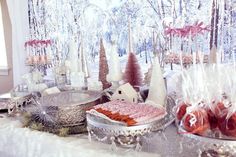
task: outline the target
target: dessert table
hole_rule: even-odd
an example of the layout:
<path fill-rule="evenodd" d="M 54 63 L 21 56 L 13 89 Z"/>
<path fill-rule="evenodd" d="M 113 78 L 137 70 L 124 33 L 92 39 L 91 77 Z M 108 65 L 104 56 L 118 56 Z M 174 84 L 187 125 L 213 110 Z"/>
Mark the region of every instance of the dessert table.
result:
<path fill-rule="evenodd" d="M 198 156 L 198 152 L 194 151 L 191 151 L 191 147 L 187 148 L 182 148 L 180 143 L 181 139 L 177 133 L 176 129 L 174 125 L 169 126 L 164 133 L 154 133 L 146 137 L 142 146 L 142 151 L 139 152 L 132 149 L 129 149 L 114 147 L 111 145 L 106 144 L 95 141 L 88 141 L 88 134 L 80 134 L 68 137 L 61 137 L 48 133 L 36 131 L 31 130 L 27 128 L 22 128 L 22 124 L 17 120 L 11 118 L 3 114 L 0 119 L 0 156 L 3 157 L 76 157 L 80 156 L 87 157 L 101 156 L 105 157 L 107 156 L 118 157 L 122 156 L 125 157 L 137 156 L 144 157 L 156 157 L 160 156 L 171 157 Z"/>

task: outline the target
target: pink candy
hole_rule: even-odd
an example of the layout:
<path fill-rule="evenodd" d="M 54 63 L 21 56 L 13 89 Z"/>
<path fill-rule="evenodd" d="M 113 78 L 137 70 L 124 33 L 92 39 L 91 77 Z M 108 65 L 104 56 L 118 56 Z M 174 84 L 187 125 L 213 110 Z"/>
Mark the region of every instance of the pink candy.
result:
<path fill-rule="evenodd" d="M 117 113 L 122 116 L 128 116 L 133 119 L 138 123 L 144 123 L 147 121 L 151 121 L 154 119 L 158 119 L 156 118 L 161 117 L 166 114 L 165 109 L 163 108 L 158 108 L 148 104 L 141 104 L 131 103 L 120 101 L 111 101 L 109 102 L 95 106 L 94 109 L 98 109 L 100 108 L 103 110 L 111 112 L 112 114 L 116 114 Z"/>

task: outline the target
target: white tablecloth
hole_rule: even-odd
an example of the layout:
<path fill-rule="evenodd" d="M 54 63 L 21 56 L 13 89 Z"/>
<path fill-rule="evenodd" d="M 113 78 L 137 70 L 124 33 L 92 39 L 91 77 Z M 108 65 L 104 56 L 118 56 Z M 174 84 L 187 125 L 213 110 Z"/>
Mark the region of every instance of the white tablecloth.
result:
<path fill-rule="evenodd" d="M 36 131 L 31 130 L 27 128 L 22 128 L 21 123 L 13 118 L 6 117 L 4 118 L 0 118 L 0 157 L 160 157 L 158 156 L 167 157 L 198 157 L 199 150 L 196 146 L 190 143 L 182 142 L 181 136 L 177 134 L 176 126 L 171 125 L 166 129 L 164 133 L 153 133 L 145 137 L 142 144 L 142 151 L 140 152 L 135 151 L 132 149 L 126 149 L 118 148 L 115 151 L 111 149 L 111 145 L 106 144 L 94 141 L 89 142 L 87 134 L 82 134 L 74 136 L 68 137 L 59 137 L 55 135 L 48 133 Z"/>
<path fill-rule="evenodd" d="M 156 157 L 160 156 L 156 153 L 152 153 L 138 152 L 131 150 L 123 149 L 119 148 L 117 151 L 111 151 L 110 145 L 100 143 L 94 141 L 90 142 L 87 137 L 87 135 L 79 135 L 71 137 L 59 137 L 55 135 L 41 132 L 37 131 L 33 131 L 27 128 L 22 128 L 20 122 L 16 120 L 14 120 L 7 118 L 0 118 L 0 157 L 106 157 L 110 156 L 115 157 L 132 157 L 136 156 L 145 157 Z"/>

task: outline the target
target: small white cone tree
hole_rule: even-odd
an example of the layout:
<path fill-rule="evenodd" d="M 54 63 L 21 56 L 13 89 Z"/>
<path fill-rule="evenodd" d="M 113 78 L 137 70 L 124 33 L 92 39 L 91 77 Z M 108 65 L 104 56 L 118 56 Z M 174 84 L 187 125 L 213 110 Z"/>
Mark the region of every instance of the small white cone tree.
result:
<path fill-rule="evenodd" d="M 165 107 L 166 94 L 166 90 L 165 83 L 162 72 L 159 62 L 158 57 L 155 57 L 154 64 L 153 62 L 152 74 L 150 84 L 148 97 L 146 101 L 148 103 L 153 103 L 153 105 L 160 107 Z"/>

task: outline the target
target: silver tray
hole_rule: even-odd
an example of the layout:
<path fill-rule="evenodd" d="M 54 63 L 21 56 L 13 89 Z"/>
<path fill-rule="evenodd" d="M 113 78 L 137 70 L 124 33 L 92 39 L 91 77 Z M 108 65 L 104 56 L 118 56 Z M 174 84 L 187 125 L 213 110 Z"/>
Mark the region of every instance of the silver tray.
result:
<path fill-rule="evenodd" d="M 21 93 L 17 95 L 15 94 L 9 93 L 3 94 L 5 95 L 0 96 L 0 103 L 1 105 L 0 110 L 8 111 L 8 113 L 10 116 L 14 116 L 18 114 L 21 110 L 21 108 L 26 106 L 30 104 L 35 101 L 34 100 L 35 96 L 34 93 Z"/>
<path fill-rule="evenodd" d="M 110 124 L 106 123 L 103 119 L 100 119 L 95 116 L 91 114 L 87 113 L 87 129 L 89 133 L 89 137 L 90 141 L 93 137 L 96 140 L 108 143 L 112 143 L 124 147 L 137 147 L 141 146 L 141 140 L 142 136 L 144 136 L 152 132 L 163 130 L 169 125 L 174 122 L 175 117 L 174 116 L 172 112 L 172 108 L 175 106 L 175 102 L 171 97 L 167 97 L 167 115 L 163 118 L 154 122 L 147 124 L 135 126 L 129 126 L 131 127 L 117 125 L 116 123 L 112 124 Z"/>
<path fill-rule="evenodd" d="M 23 124 L 23 126 L 28 127 L 32 129 L 56 134 L 60 136 L 67 136 L 72 134 L 76 134 L 80 133 L 87 132 L 86 121 L 86 110 L 91 107 L 98 104 L 102 102 L 102 93 L 95 91 L 66 91 L 55 94 L 47 95 L 48 96 L 37 97 L 32 105 L 28 105 L 22 109 L 22 116 L 21 120 Z"/>
<path fill-rule="evenodd" d="M 179 122 L 176 121 L 176 124 L 178 128 L 178 130 L 182 137 L 181 142 L 183 146 L 183 147 L 187 147 L 198 151 L 198 155 L 202 157 L 206 157 L 210 156 L 210 157 L 214 156 L 218 157 L 235 157 L 236 155 L 236 139 L 233 139 L 229 137 L 217 138 L 212 137 L 208 136 L 202 136 L 194 134 L 189 133 L 186 131 L 184 129 L 180 124 L 179 126 Z"/>
<path fill-rule="evenodd" d="M 38 116 L 39 119 L 42 113 L 42 115 L 47 114 L 49 122 L 48 124 L 53 123 L 57 125 L 64 126 L 73 126 L 77 125 L 84 124 L 86 116 L 85 113 L 86 109 L 91 107 L 100 103 L 102 97 L 102 93 L 101 92 L 93 91 L 66 91 L 64 92 L 60 92 L 60 93 L 43 96 L 38 100 L 36 106 L 33 105 L 24 109 L 32 115 Z"/>
<path fill-rule="evenodd" d="M 0 111 L 7 111 L 8 109 L 8 105 L 11 99 L 11 94 L 10 93 L 6 93 L 2 95 L 0 95 Z"/>

